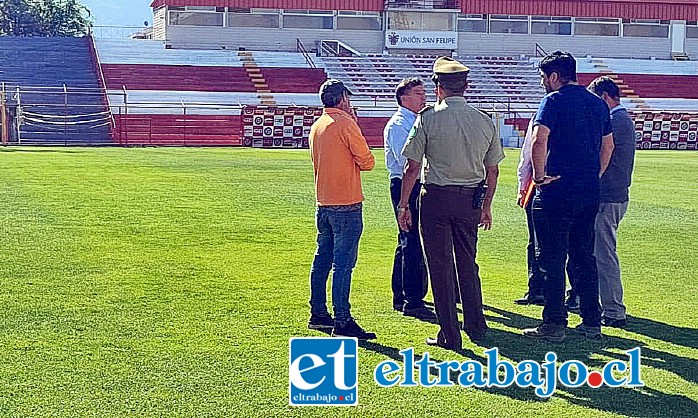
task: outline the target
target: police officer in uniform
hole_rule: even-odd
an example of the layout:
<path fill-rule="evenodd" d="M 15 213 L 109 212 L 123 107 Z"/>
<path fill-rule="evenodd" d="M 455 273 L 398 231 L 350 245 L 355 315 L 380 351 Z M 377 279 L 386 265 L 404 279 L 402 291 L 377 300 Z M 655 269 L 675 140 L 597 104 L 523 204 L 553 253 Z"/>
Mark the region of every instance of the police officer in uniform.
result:
<path fill-rule="evenodd" d="M 435 61 L 432 79 L 435 84 L 439 103 L 420 112 L 402 153 L 408 160 L 403 178 L 400 202 L 398 206 L 398 220 L 403 230 L 419 227 L 440 330 L 436 338 L 427 338 L 427 344 L 457 350 L 463 348 L 456 307 L 456 292 L 460 293 L 463 311 L 463 329 L 471 340 L 476 341 L 483 339 L 488 328 L 484 317 L 479 270 L 476 260 L 478 225 L 488 231 L 492 224 L 491 206 L 497 183 L 499 162 L 505 157 L 494 125 L 487 115 L 470 106 L 463 96 L 467 86 L 468 67 L 449 57 L 442 57 Z M 410 193 L 421 169 L 423 187 L 420 193 L 419 209 L 420 225 L 412 225 L 412 218 L 408 204 Z"/>

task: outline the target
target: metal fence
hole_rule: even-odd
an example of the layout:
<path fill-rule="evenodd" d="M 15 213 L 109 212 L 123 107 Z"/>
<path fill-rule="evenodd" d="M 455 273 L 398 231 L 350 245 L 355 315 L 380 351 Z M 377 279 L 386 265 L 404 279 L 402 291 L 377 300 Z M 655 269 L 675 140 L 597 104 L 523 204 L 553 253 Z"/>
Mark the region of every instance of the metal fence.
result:
<path fill-rule="evenodd" d="M 115 121 L 110 111 L 103 105 L 104 91 L 100 89 L 63 86 L 57 87 L 33 86 L 29 87 L 10 85 L 4 83 L 0 84 L 0 109 L 1 139 L 3 144 L 16 144 L 49 142 L 53 144 L 60 144 L 62 139 L 64 145 L 74 142 L 81 143 L 106 144 L 110 143 Z"/>

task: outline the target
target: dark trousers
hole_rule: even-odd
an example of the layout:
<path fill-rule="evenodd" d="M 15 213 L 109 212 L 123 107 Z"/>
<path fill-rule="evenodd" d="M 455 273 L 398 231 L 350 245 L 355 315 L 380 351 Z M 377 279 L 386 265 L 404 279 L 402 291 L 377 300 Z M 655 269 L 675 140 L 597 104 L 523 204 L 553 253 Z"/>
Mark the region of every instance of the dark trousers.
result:
<path fill-rule="evenodd" d="M 392 274 L 393 305 L 404 305 L 408 308 L 417 308 L 424 305 L 424 298 L 427 294 L 428 284 L 426 270 L 418 228 L 416 227 L 419 223 L 419 213 L 417 205 L 421 185 L 418 181 L 412 190 L 409 200 L 409 205 L 412 216 L 413 228 L 406 232 L 398 229 L 398 242 L 395 252 Z M 390 182 L 390 193 L 394 211 L 397 219 L 397 207 L 400 200 L 402 180 L 394 177 Z"/>
<path fill-rule="evenodd" d="M 598 274 L 594 252 L 595 230 L 595 220 L 599 205 L 598 198 L 598 191 L 580 190 L 566 190 L 560 185 L 553 183 L 538 191 L 533 201 L 532 211 L 536 236 L 540 247 L 540 256 L 539 261 L 543 270 L 545 279 L 545 307 L 543 311 L 543 322 L 567 326 L 567 312 L 564 305 L 565 291 L 565 267 L 568 258 L 580 299 L 580 311 L 584 323 L 589 326 L 599 326 L 601 312 L 599 302 Z"/>
<path fill-rule="evenodd" d="M 544 275 L 539 262 L 539 252 L 538 243 L 535 235 L 535 231 L 532 210 L 532 199 L 531 199 L 525 209 L 527 221 L 529 240 L 527 247 L 528 281 L 528 287 L 529 297 L 543 295 L 544 291 Z"/>
<path fill-rule="evenodd" d="M 450 346 L 460 347 L 462 342 L 456 308 L 456 288 L 460 293 L 463 311 L 463 330 L 470 335 L 481 335 L 487 328 L 483 308 L 479 268 L 476 263 L 477 235 L 481 213 L 481 209 L 474 209 L 472 203 L 475 189 L 456 186 L 443 186 L 425 185 L 422 189 L 420 197 L 420 232 L 422 237 L 427 268 L 431 283 L 436 313 L 440 328 L 438 339 L 440 343 Z"/>

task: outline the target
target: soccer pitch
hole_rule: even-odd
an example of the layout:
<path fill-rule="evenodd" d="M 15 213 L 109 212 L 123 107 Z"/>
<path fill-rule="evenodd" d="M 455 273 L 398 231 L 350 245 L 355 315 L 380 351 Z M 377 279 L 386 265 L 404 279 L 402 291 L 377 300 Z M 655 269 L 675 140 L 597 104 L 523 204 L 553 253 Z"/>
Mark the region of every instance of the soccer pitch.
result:
<path fill-rule="evenodd" d="M 625 359 L 624 351 L 641 346 L 643 388 L 561 389 L 549 400 L 538 399 L 531 388 L 488 389 L 380 387 L 373 382 L 373 370 L 381 361 L 399 358 L 399 351 L 413 346 L 417 355 L 427 351 L 437 360 L 482 360 L 485 348 L 465 340 L 462 354 L 426 346 L 424 339 L 435 334 L 438 326 L 400 315 L 391 309 L 390 275 L 396 235 L 382 150 L 375 150 L 377 169 L 364 175 L 364 230 L 352 287 L 352 310 L 359 323 L 379 337 L 359 349 L 359 405 L 354 408 L 293 408 L 288 406 L 288 338 L 325 335 L 308 330 L 308 273 L 315 245 L 312 169 L 307 151 L 234 149 L 8 148 L 0 150 L 2 180 L 0 184 L 0 307 L 0 416 L 25 417 L 74 416 L 203 416 L 238 417 L 305 416 L 424 417 L 698 417 L 698 232 L 698 190 L 694 187 L 698 165 L 698 152 L 638 151 L 629 211 L 619 231 L 619 248 L 629 316 L 628 330 L 604 328 L 605 340 L 593 343 L 573 336 L 560 345 L 525 340 L 520 329 L 539 323 L 541 308 L 513 305 L 526 289 L 526 228 L 524 211 L 515 205 L 517 150 L 508 150 L 495 200 L 493 231 L 481 232 L 478 254 L 490 332 L 486 344 L 499 348 L 501 356 L 516 362 L 528 359 L 541 361 L 548 350 L 556 351 L 560 360 L 578 359 L 596 368 L 612 359 Z M 569 326 L 578 325 L 579 318 L 572 314 Z"/>

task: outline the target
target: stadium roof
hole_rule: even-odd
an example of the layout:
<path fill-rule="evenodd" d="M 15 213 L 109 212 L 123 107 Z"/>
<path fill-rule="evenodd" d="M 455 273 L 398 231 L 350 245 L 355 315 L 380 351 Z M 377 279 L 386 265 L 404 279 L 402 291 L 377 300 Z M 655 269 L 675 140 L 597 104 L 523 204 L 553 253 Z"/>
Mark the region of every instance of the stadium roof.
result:
<path fill-rule="evenodd" d="M 462 2 L 464 13 L 505 14 L 536 15 L 578 17 L 597 17 L 639 19 L 687 20 L 698 20 L 698 2 L 694 0 L 586 0 L 582 1 L 574 0 L 471 0 Z"/>
<path fill-rule="evenodd" d="M 553 16 L 625 18 L 630 19 L 693 20 L 698 20 L 698 1 L 694 0 L 468 0 L 460 2 L 463 13 L 540 15 Z M 385 0 L 153 0 L 150 6 L 156 8 L 164 5 L 173 6 L 206 6 L 248 8 L 269 8 L 292 9 L 382 11 L 385 7 Z"/>

